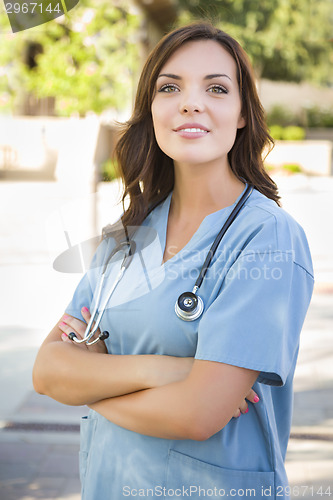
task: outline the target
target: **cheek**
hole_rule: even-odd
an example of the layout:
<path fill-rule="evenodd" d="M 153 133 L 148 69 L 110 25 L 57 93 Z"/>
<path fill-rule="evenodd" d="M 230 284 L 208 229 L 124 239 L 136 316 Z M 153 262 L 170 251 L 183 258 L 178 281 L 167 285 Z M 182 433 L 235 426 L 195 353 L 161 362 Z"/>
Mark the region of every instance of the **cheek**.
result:
<path fill-rule="evenodd" d="M 169 118 L 170 111 L 168 107 L 164 106 L 159 103 L 154 105 L 154 101 L 151 108 L 153 125 L 156 139 L 158 143 L 160 138 L 162 140 L 164 135 L 170 127 L 170 116 Z"/>
<path fill-rule="evenodd" d="M 168 108 L 167 104 L 169 104 L 167 102 L 163 102 L 163 99 L 159 99 L 158 97 L 154 99 L 154 100 L 151 107 L 152 115 L 158 118 L 163 116 Z"/>
<path fill-rule="evenodd" d="M 232 137 L 236 134 L 238 129 L 243 127 L 246 124 L 240 114 L 236 113 L 234 109 L 229 112 L 225 111 L 224 113 L 221 113 L 219 121 L 220 126 L 224 131 L 227 137 L 228 136 Z"/>
<path fill-rule="evenodd" d="M 154 101 L 151 108 L 151 110 L 153 125 L 155 133 L 156 135 L 156 130 L 159 129 L 159 125 L 161 120 L 160 115 L 160 110 L 158 106 L 154 105 Z"/>

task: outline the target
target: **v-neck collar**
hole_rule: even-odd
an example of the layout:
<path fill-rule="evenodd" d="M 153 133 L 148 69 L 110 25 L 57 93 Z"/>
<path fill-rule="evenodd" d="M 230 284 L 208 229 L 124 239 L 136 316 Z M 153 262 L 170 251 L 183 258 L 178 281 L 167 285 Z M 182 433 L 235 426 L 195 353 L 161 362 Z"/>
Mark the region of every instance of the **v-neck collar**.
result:
<path fill-rule="evenodd" d="M 173 263 L 181 258 L 184 253 L 189 251 L 199 241 L 210 232 L 215 233 L 217 225 L 222 226 L 244 193 L 248 185 L 247 182 L 242 192 L 233 204 L 205 216 L 198 228 L 186 245 L 173 256 L 165 262 L 160 263 L 162 269 Z M 170 193 L 161 205 L 157 207 L 159 219 L 157 230 L 159 236 L 162 252 L 162 258 L 163 258 L 165 251 L 168 222 L 173 190 Z"/>

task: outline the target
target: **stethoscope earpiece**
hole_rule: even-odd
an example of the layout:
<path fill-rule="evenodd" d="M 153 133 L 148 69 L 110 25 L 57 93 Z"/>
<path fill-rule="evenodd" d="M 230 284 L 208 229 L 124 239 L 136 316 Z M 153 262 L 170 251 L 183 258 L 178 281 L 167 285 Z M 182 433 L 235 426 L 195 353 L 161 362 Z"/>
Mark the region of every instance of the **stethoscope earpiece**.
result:
<path fill-rule="evenodd" d="M 100 333 L 98 338 L 103 341 L 107 339 L 109 336 L 109 332 L 105 331 L 102 331 L 104 332 Z"/>
<path fill-rule="evenodd" d="M 92 345 L 100 340 L 102 341 L 106 340 L 109 336 L 109 332 L 105 331 L 102 331 L 95 340 L 87 344 L 88 345 Z M 71 332 L 68 334 L 68 338 L 72 341 L 74 341 L 76 338 L 77 340 L 77 335 L 73 332 Z"/>
<path fill-rule="evenodd" d="M 177 316 L 181 319 L 185 321 L 193 321 L 200 317 L 204 309 L 204 305 L 202 299 L 193 292 L 183 292 L 179 297 L 175 305 L 175 311 Z"/>

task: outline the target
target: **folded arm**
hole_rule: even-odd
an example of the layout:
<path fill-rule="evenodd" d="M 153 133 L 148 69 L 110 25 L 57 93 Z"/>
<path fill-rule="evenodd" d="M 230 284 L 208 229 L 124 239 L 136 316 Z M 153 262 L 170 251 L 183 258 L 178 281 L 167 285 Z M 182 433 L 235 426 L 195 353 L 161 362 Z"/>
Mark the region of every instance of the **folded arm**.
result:
<path fill-rule="evenodd" d="M 195 360 L 190 374 L 183 380 L 159 387 L 141 391 L 136 393 L 101 401 L 89 406 L 114 423 L 127 429 L 143 434 L 160 438 L 206 440 L 225 426 L 235 414 L 248 394 L 257 377 L 259 372 L 217 362 L 199 360 Z"/>
<path fill-rule="evenodd" d="M 106 354 L 106 349 L 102 347 L 103 343 L 99 342 L 94 349 L 87 349 L 85 344 L 76 345 L 69 341 L 63 342 L 61 336 L 67 327 L 68 331 L 75 330 L 79 337 L 87 326 L 79 320 L 72 318 L 68 321 L 71 325 L 66 327 L 58 325 L 64 325 L 62 316 L 60 321 L 52 330 L 40 348 L 33 369 L 33 382 L 35 390 L 39 393 L 47 395 L 62 403 L 70 405 L 83 405 L 125 394 L 169 383 L 184 378 L 188 373 L 193 362 L 193 358 L 179 358 L 170 356 L 148 355 L 114 355 Z"/>

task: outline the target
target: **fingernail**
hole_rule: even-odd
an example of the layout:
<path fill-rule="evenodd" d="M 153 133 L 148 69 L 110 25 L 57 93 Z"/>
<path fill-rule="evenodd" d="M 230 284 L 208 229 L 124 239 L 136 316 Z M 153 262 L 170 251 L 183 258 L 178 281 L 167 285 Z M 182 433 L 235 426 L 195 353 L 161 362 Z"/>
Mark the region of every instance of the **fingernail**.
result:
<path fill-rule="evenodd" d="M 69 316 L 67 315 L 63 315 L 63 319 L 65 320 L 69 318 Z"/>
<path fill-rule="evenodd" d="M 62 322 L 58 325 L 63 327 L 67 326 L 66 323 Z"/>
<path fill-rule="evenodd" d="M 242 413 L 246 414 L 249 410 L 249 408 L 248 408 Z"/>
<path fill-rule="evenodd" d="M 253 400 L 255 404 L 256 403 L 259 401 L 259 397 L 256 395 Z"/>
<path fill-rule="evenodd" d="M 84 307 L 83 306 L 82 311 L 87 312 L 89 312 L 89 309 L 87 307 Z"/>
<path fill-rule="evenodd" d="M 68 335 L 64 333 L 61 335 L 62 340 L 67 340 L 68 339 Z"/>

